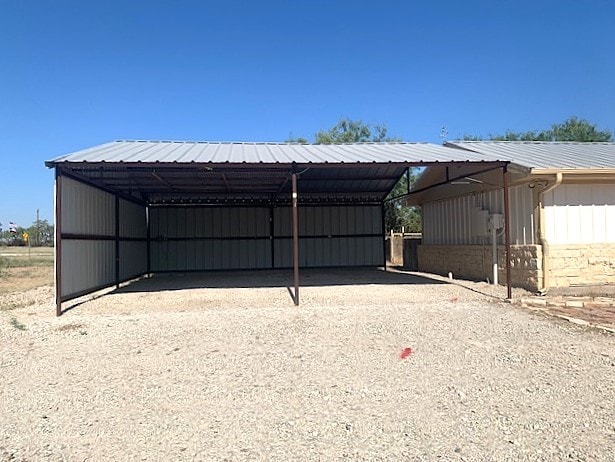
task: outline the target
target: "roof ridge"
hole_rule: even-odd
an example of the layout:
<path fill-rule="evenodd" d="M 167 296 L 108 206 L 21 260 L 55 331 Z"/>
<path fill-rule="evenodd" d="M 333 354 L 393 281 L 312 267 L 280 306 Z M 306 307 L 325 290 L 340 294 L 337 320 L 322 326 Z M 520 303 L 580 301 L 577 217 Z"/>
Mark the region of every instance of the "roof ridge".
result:
<path fill-rule="evenodd" d="M 133 139 L 117 139 L 112 142 L 119 143 L 145 143 L 188 144 L 220 144 L 243 145 L 328 145 L 416 145 L 431 144 L 428 142 L 392 141 L 388 142 L 371 142 L 337 143 L 308 143 L 288 142 L 266 141 L 215 141 L 193 140 L 155 140 Z"/>

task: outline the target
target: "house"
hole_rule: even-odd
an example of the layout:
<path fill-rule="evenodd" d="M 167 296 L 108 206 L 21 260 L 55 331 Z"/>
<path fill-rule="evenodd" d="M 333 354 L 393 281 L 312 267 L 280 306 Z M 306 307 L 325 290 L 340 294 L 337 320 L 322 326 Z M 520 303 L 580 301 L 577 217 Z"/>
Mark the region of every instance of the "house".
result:
<path fill-rule="evenodd" d="M 495 169 L 477 164 L 439 165 L 427 167 L 405 200 L 406 205 L 421 205 L 423 217 L 423 238 L 418 250 L 418 270 L 498 283 L 506 278 L 506 236 L 508 232 L 512 285 L 543 293 L 602 288 L 615 283 L 615 143 L 531 142 L 448 142 L 444 145 L 453 150 L 462 150 L 473 156 L 478 155 L 486 161 L 509 161 L 505 168 Z"/>

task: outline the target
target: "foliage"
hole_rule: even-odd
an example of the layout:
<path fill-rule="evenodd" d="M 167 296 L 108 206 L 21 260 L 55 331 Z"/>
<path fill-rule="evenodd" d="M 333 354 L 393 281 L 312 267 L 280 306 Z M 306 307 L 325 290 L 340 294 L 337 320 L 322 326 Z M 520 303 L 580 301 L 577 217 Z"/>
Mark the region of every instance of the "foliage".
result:
<path fill-rule="evenodd" d="M 315 144 L 331 144 L 348 143 L 371 142 L 385 142 L 400 141 L 398 139 L 387 136 L 387 129 L 384 125 L 376 124 L 367 124 L 359 120 L 354 121 L 347 118 L 341 118 L 333 127 L 328 130 L 321 130 L 316 133 L 315 138 Z"/>
<path fill-rule="evenodd" d="M 19 330 L 25 331 L 27 329 L 26 325 L 25 325 L 17 320 L 17 319 L 13 317 L 10 322 L 13 327 Z"/>
<path fill-rule="evenodd" d="M 497 135 L 490 135 L 487 139 L 495 141 L 563 141 L 586 142 L 606 142 L 613 141 L 613 133 L 608 130 L 599 130 L 596 125 L 591 123 L 586 120 L 573 116 L 558 124 L 553 124 L 549 129 L 538 131 L 515 132 L 508 130 L 503 134 Z M 479 141 L 483 139 L 479 136 L 469 135 L 464 135 L 463 141 Z"/>
<path fill-rule="evenodd" d="M 33 247 L 48 246 L 53 246 L 54 240 L 54 229 L 53 225 L 49 224 L 46 219 L 34 221 L 30 227 L 24 228 L 20 226 L 16 229 L 17 233 L 14 235 L 7 230 L 0 232 L 0 244 L 5 244 L 13 246 L 24 246 L 28 244 L 23 238 L 24 233 L 28 233 L 29 246 Z"/>
<path fill-rule="evenodd" d="M 403 226 L 405 232 L 422 232 L 422 216 L 419 207 L 408 207 L 402 204 L 402 198 L 394 198 L 406 194 L 408 190 L 408 179 L 411 187 L 414 183 L 417 175 L 415 169 L 410 169 L 410 179 L 405 175 L 402 176 L 388 196 L 385 206 L 385 227 L 387 231 L 393 230 L 400 232 Z"/>

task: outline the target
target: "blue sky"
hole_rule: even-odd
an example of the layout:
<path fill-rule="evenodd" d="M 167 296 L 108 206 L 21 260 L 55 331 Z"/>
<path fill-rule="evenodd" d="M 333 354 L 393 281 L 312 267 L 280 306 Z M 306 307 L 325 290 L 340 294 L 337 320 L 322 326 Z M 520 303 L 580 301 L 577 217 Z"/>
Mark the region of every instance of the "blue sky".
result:
<path fill-rule="evenodd" d="M 53 221 L 53 174 L 43 166 L 43 160 L 115 139 L 143 139 L 283 141 L 291 135 L 311 138 L 317 130 L 328 128 L 343 116 L 386 125 L 390 134 L 408 141 L 440 142 L 440 129 L 445 124 L 450 140 L 470 133 L 485 136 L 509 130 L 542 129 L 573 115 L 590 120 L 603 129 L 615 130 L 615 27 L 615 2 L 608 0 L 429 1 L 425 0 L 339 1 L 99 1 L 52 1 L 5 1 L 0 4 L 0 220 L 5 230 L 10 219 L 25 227 L 33 222 L 39 207 L 43 218 Z"/>

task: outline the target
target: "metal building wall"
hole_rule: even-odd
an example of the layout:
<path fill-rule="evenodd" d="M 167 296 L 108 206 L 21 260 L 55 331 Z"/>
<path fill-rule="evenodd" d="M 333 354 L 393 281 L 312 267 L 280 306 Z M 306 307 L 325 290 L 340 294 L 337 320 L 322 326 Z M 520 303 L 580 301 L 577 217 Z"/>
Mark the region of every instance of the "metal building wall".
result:
<path fill-rule="evenodd" d="M 547 241 L 551 244 L 570 244 L 611 243 L 615 242 L 615 184 L 562 184 L 551 191 L 547 192 L 544 199 L 544 209 Z"/>
<path fill-rule="evenodd" d="M 382 219 L 381 206 L 299 206 L 299 262 L 302 267 L 355 266 L 373 266 L 382 265 L 384 260 Z M 274 216 L 275 250 L 275 268 L 292 267 L 292 224 L 290 207 L 275 208 Z"/>
<path fill-rule="evenodd" d="M 486 238 L 473 235 L 471 227 L 471 212 L 474 207 L 478 207 L 484 210 L 488 210 L 490 214 L 502 214 L 504 210 L 503 203 L 503 191 L 499 189 L 477 194 L 457 197 L 442 201 L 426 203 L 422 206 L 423 220 L 423 244 L 430 245 L 459 245 L 480 244 L 484 243 Z M 509 188 L 510 201 L 511 245 L 530 245 L 536 243 L 535 230 L 533 190 L 525 184 Z M 498 238 L 498 244 L 505 244 L 503 232 Z"/>
<path fill-rule="evenodd" d="M 119 276 L 121 280 L 126 280 L 143 274 L 147 272 L 147 227 L 146 210 L 144 206 L 136 204 L 124 199 L 119 199 Z"/>
<path fill-rule="evenodd" d="M 269 209 L 264 207 L 151 207 L 150 211 L 151 271 L 181 271 L 227 269 L 250 269 L 271 268 L 270 232 Z"/>
<path fill-rule="evenodd" d="M 60 298 L 65 300 L 145 274 L 147 262 L 147 228 L 145 207 L 120 198 L 110 193 L 66 176 L 61 176 L 61 204 L 60 215 L 61 245 L 57 246 L 60 250 L 60 280 Z"/>
<path fill-rule="evenodd" d="M 61 203 L 61 228 L 62 232 L 61 259 L 61 296 L 65 298 L 113 283 L 115 278 L 115 199 L 113 195 L 69 178 L 62 176 Z"/>
<path fill-rule="evenodd" d="M 292 266 L 292 223 L 290 207 L 150 207 L 151 271 L 195 271 L 202 270 L 287 268 Z M 300 263 L 302 267 L 351 266 L 374 266 L 383 264 L 383 237 L 381 208 L 377 206 L 299 206 Z"/>

